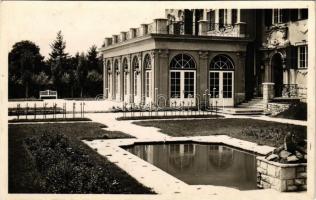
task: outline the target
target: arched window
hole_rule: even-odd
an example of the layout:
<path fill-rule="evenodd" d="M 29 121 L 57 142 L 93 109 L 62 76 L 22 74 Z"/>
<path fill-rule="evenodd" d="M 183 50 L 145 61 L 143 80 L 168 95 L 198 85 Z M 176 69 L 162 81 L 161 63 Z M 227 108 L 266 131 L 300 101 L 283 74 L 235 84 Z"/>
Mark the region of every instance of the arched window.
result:
<path fill-rule="evenodd" d="M 119 71 L 118 60 L 115 60 L 114 65 L 115 72 L 118 72 Z"/>
<path fill-rule="evenodd" d="M 193 57 L 187 54 L 179 54 L 175 56 L 174 56 L 170 63 L 170 97 L 176 99 L 194 99 L 195 95 L 195 77 L 196 65 L 194 60 Z"/>
<path fill-rule="evenodd" d="M 129 85 L 128 69 L 129 67 L 128 68 L 128 63 L 127 58 L 124 58 L 123 60 L 122 67 L 124 70 L 124 74 L 123 72 L 124 78 L 124 95 L 128 95 Z"/>
<path fill-rule="evenodd" d="M 209 70 L 210 68 L 209 75 L 209 89 L 211 97 L 211 98 L 215 100 L 215 99 L 219 100 L 219 104 L 223 104 L 228 106 L 232 106 L 234 102 L 233 101 L 233 94 L 234 88 L 233 90 L 234 70 L 234 64 L 232 60 L 229 56 L 221 54 L 216 56 L 215 56 L 210 63 Z"/>
<path fill-rule="evenodd" d="M 111 71 L 111 62 L 109 60 L 107 63 L 107 67 L 108 71 Z"/>
<path fill-rule="evenodd" d="M 145 97 L 148 98 L 151 96 L 151 85 L 152 85 L 151 83 L 152 75 L 151 71 L 152 67 L 151 62 L 151 58 L 149 54 L 146 54 L 144 60 L 145 76 Z"/>
<path fill-rule="evenodd" d="M 139 67 L 138 57 L 136 55 L 133 59 L 132 64 L 133 68 L 134 84 L 134 96 L 135 96 L 134 100 L 135 102 L 139 101 L 140 96 L 141 96 L 140 92 L 140 87 L 141 81 L 139 73 L 140 68 Z"/>
<path fill-rule="evenodd" d="M 115 60 L 114 65 L 115 74 L 114 75 L 115 79 L 114 86 L 114 94 L 116 94 L 116 98 L 120 97 L 119 96 L 119 87 L 120 89 L 119 82 L 120 84 L 119 75 L 120 71 L 119 73 L 119 67 L 118 60 Z"/>
<path fill-rule="evenodd" d="M 110 72 L 111 70 L 111 63 L 108 59 L 107 65 L 108 75 L 108 80 L 107 78 L 108 84 L 107 82 L 108 92 L 108 96 L 110 96 L 112 89 L 112 83 L 111 85 L 112 81 L 112 76 Z"/>
<path fill-rule="evenodd" d="M 147 69 L 151 69 L 152 68 L 151 63 L 151 59 L 149 54 L 146 54 L 145 58 L 144 59 L 144 68 Z"/>
<path fill-rule="evenodd" d="M 170 67 L 172 69 L 195 69 L 196 67 L 194 59 L 193 60 L 192 56 L 185 54 L 178 54 L 171 60 Z"/>
<path fill-rule="evenodd" d="M 136 56 L 133 58 L 132 65 L 134 70 L 135 70 L 139 69 L 139 65 L 138 58 Z"/>
<path fill-rule="evenodd" d="M 228 56 L 224 55 L 218 55 L 216 56 L 215 56 L 212 60 L 210 64 L 210 69 L 213 70 L 234 70 L 234 64 L 232 60 Z"/>

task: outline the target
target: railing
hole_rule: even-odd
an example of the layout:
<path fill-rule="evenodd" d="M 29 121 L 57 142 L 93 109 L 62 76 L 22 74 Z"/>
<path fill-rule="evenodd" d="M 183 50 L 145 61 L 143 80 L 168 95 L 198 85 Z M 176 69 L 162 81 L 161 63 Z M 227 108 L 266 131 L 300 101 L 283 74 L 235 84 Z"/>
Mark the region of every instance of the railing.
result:
<path fill-rule="evenodd" d="M 212 23 L 208 22 L 207 25 L 207 35 L 212 36 L 231 37 L 246 37 L 246 25 L 245 23 L 233 24 Z"/>

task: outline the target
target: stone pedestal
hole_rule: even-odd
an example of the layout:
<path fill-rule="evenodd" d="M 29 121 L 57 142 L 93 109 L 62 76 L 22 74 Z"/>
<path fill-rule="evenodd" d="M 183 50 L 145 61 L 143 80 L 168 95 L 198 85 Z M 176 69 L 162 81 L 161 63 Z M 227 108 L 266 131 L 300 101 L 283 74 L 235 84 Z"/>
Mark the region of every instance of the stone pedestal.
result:
<path fill-rule="evenodd" d="M 199 31 L 198 35 L 202 36 L 207 35 L 207 29 L 208 21 L 206 20 L 200 20 L 199 22 L 198 20 L 199 26 Z"/>
<path fill-rule="evenodd" d="M 262 83 L 263 87 L 263 98 L 264 102 L 266 105 L 267 107 L 269 100 L 270 100 L 274 98 L 274 83 L 270 82 L 264 82 L 266 83 Z"/>

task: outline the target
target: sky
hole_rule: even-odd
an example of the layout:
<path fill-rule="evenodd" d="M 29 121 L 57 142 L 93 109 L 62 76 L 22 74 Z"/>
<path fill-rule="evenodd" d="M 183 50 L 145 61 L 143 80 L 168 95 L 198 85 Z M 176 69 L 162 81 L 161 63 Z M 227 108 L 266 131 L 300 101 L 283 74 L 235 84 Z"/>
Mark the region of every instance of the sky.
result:
<path fill-rule="evenodd" d="M 127 31 L 133 27 L 139 27 L 141 23 L 151 23 L 154 18 L 159 18 L 164 17 L 165 4 L 153 6 L 148 3 L 144 3 L 140 7 L 138 3 L 128 2 L 31 2 L 13 2 L 8 4 L 10 9 L 6 9 L 5 15 L 9 21 L 6 26 L 7 43 L 9 51 L 12 49 L 13 44 L 22 40 L 30 40 L 40 47 L 41 54 L 47 58 L 51 50 L 50 44 L 55 40 L 58 31 L 61 30 L 66 42 L 66 52 L 73 56 L 76 52 L 86 52 L 94 44 L 100 47 L 105 37 L 110 37 L 114 34 L 118 34 L 122 31 Z"/>
<path fill-rule="evenodd" d="M 58 31 L 61 30 L 66 42 L 66 52 L 73 56 L 76 52 L 86 52 L 93 45 L 101 46 L 105 37 L 110 37 L 114 34 L 120 34 L 121 31 L 127 31 L 131 28 L 137 28 L 143 23 L 151 23 L 154 18 L 161 18 L 165 17 L 165 8 L 224 8 L 240 6 L 249 7 L 271 6 L 276 7 L 283 5 L 297 7 L 297 3 L 293 2 L 280 3 L 276 2 L 269 2 L 269 5 L 264 5 L 259 2 L 252 2 L 250 5 L 249 2 L 216 2 L 210 1 L 188 2 L 190 1 L 182 2 L 178 1 L 174 2 L 169 2 L 165 1 L 161 2 L 145 1 L 131 2 L 97 1 L 87 2 L 81 1 L 77 2 L 73 1 L 65 1 L 61 2 L 55 1 L 8 1 L 0 2 L 0 28 L 2 40 L 5 42 L 4 46 L 8 53 L 14 44 L 22 40 L 31 40 L 40 47 L 41 54 L 47 59 L 51 50 L 50 45 L 55 39 Z"/>

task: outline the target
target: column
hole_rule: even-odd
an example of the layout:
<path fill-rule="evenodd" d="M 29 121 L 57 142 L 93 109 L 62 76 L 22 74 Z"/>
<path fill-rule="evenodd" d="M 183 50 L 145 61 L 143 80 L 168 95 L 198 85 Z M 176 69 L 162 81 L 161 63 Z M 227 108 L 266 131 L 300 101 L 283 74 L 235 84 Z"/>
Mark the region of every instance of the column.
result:
<path fill-rule="evenodd" d="M 196 94 L 200 96 L 200 101 L 203 100 L 204 100 L 203 94 L 206 92 L 204 91 L 208 89 L 208 90 L 207 94 L 211 93 L 208 88 L 208 73 L 209 75 L 208 57 L 208 52 L 199 51 L 199 66 L 197 66 L 196 75 Z M 208 98 L 207 99 L 208 101 Z"/>
<path fill-rule="evenodd" d="M 169 99 L 170 98 L 169 93 L 169 50 L 167 49 L 162 49 L 160 50 L 159 51 L 159 80 L 156 81 L 158 81 L 159 89 L 158 91 L 160 95 L 164 95 L 165 96 Z"/>
<path fill-rule="evenodd" d="M 269 101 L 274 98 L 274 83 L 272 81 L 272 71 L 271 66 L 269 62 L 270 58 L 266 55 L 264 56 L 266 57 L 264 61 L 265 69 L 265 73 L 264 82 L 262 83 L 263 89 L 263 98 L 266 108 L 267 108 Z"/>
<path fill-rule="evenodd" d="M 154 89 L 154 100 L 153 100 L 156 105 L 158 102 L 157 96 L 160 94 L 160 76 L 160 67 L 159 60 L 160 62 L 158 50 L 155 49 L 153 53 L 154 53 L 154 57 L 153 64 L 154 62 L 153 71 L 153 76 L 152 74 Z M 167 96 L 166 97 L 167 99 Z"/>
<path fill-rule="evenodd" d="M 246 52 L 238 52 L 236 55 L 236 59 L 238 60 L 234 62 L 238 65 L 236 66 L 235 67 L 235 71 L 234 89 L 234 96 L 235 96 L 234 100 L 234 104 L 236 104 L 240 103 L 245 100 L 245 66 Z"/>

